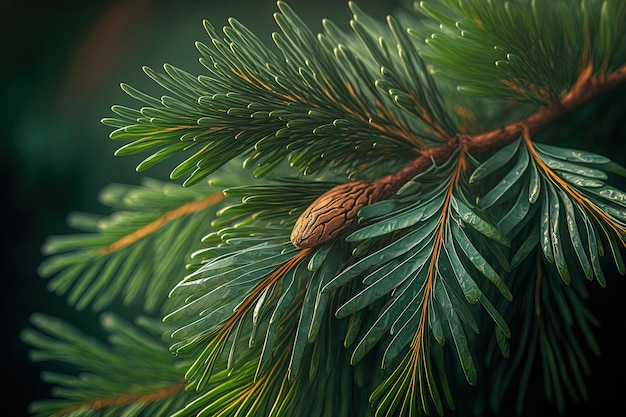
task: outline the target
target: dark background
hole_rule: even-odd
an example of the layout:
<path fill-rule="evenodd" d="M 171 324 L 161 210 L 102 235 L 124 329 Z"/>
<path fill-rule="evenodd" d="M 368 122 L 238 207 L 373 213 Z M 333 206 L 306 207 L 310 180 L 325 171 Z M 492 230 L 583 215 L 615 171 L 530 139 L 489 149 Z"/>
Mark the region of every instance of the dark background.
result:
<path fill-rule="evenodd" d="M 3 285 L 0 316 L 3 320 L 3 382 L 9 386 L 2 389 L 2 414 L 8 416 L 26 416 L 26 405 L 33 400 L 49 397 L 49 386 L 40 382 L 39 374 L 43 368 L 28 361 L 27 348 L 19 339 L 19 331 L 28 326 L 28 315 L 37 311 L 49 313 L 87 327 L 95 323 L 95 316 L 89 311 L 78 313 L 67 306 L 63 299 L 47 292 L 45 281 L 37 275 L 37 268 L 43 259 L 40 249 L 47 236 L 73 232 L 64 222 L 70 211 L 105 213 L 97 200 L 98 191 L 111 182 L 138 183 L 142 176 L 133 170 L 139 159 L 112 157 L 119 144 L 108 139 L 110 128 L 101 124 L 99 119 L 110 115 L 111 104 L 133 104 L 119 88 L 120 81 L 148 91 L 158 91 L 140 69 L 144 65 L 159 69 L 166 62 L 195 74 L 203 73 L 193 41 L 207 39 L 201 23 L 205 17 L 217 27 L 225 26 L 227 17 L 234 16 L 269 43 L 271 31 L 277 30 L 271 15 L 277 10 L 273 0 L 245 1 L 177 1 L 142 0 L 77 2 L 17 1 L 0 1 L 0 151 L 0 175 L 5 185 L 2 200 L 2 245 L 0 249 Z M 625 317 L 623 300 L 626 288 L 623 277 L 609 277 L 608 289 L 592 290 L 591 306 L 603 325 L 596 333 L 603 352 L 603 358 L 592 359 L 592 373 L 589 379 L 590 403 L 569 410 L 568 416 L 582 412 L 625 411 L 623 392 L 626 369 Z M 290 0 L 290 4 L 315 32 L 321 31 L 321 19 L 327 17 L 346 29 L 350 17 L 347 2 L 327 0 Z M 606 154 L 624 163 L 623 144 L 626 140 L 624 121 L 626 103 L 623 90 L 604 99 L 604 108 L 597 117 L 610 118 L 615 125 L 612 141 L 603 145 Z M 392 11 L 396 1 L 361 0 L 357 2 L 368 14 L 381 18 Z M 540 401 L 532 407 L 539 413 L 551 414 L 554 410 Z M 166 179 L 167 173 L 154 167 L 147 175 Z"/>

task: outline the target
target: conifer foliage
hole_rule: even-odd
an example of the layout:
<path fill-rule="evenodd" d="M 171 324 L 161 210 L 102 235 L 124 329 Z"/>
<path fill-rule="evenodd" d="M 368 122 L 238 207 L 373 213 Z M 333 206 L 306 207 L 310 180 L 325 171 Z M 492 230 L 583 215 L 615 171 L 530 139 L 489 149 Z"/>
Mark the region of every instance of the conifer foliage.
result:
<path fill-rule="evenodd" d="M 600 351 L 592 332 L 597 322 L 586 303 L 589 285 L 608 286 L 608 274 L 626 273 L 622 255 L 626 242 L 626 192 L 617 186 L 626 169 L 605 156 L 549 140 L 542 133 L 568 114 L 626 82 L 626 2 L 619 0 L 424 0 L 384 21 L 369 17 L 354 4 L 348 32 L 325 20 L 321 34 L 314 34 L 287 4 L 278 2 L 271 47 L 233 18 L 220 32 L 204 21 L 208 38 L 196 44 L 205 71 L 197 76 L 170 65 L 144 72 L 165 90 L 159 98 L 122 83 L 122 89 L 137 102 L 134 108 L 116 105 L 103 123 L 112 127 L 111 139 L 121 143 L 116 155 L 146 155 L 136 168 L 142 172 L 165 160 L 176 160 L 170 181 L 147 180 L 139 186 L 112 185 L 101 193 L 110 216 L 75 215 L 71 224 L 83 233 L 50 238 L 44 248 L 50 256 L 40 268 L 51 289 L 77 308 L 105 311 L 116 301 L 143 305 L 143 316 L 127 318 L 108 312 L 101 317 L 109 341 L 101 341 L 56 318 L 37 313 L 22 334 L 34 361 L 62 361 L 79 372 L 44 372 L 43 379 L 55 385 L 54 398 L 31 404 L 35 416 L 259 416 L 386 416 L 453 415 L 459 410 L 503 409 L 503 400 L 515 393 L 517 411 L 522 413 L 530 374 L 539 362 L 547 398 L 563 411 L 571 401 L 585 400 L 589 355 Z"/>

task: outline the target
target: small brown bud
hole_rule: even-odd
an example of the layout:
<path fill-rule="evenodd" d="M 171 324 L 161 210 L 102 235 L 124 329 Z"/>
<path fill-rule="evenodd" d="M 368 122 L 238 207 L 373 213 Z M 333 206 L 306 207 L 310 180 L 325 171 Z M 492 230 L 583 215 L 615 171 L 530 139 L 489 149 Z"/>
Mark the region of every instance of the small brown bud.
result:
<path fill-rule="evenodd" d="M 361 181 L 356 181 L 348 183 L 337 185 L 320 196 L 300 215 L 293 228 L 291 238 L 293 245 L 299 248 L 307 248 L 316 246 L 334 239 L 352 225 L 356 219 L 358 211 L 362 208 L 376 201 L 380 196 L 381 188 L 377 182 Z"/>

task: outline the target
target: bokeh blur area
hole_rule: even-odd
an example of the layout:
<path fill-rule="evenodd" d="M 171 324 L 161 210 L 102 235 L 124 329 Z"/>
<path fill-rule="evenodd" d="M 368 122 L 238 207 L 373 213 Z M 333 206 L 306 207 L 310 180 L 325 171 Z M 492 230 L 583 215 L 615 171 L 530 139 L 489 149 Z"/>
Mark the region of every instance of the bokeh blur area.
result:
<path fill-rule="evenodd" d="M 144 65 L 158 70 L 165 62 L 194 74 L 204 74 L 194 42 L 208 40 L 201 21 L 206 18 L 216 27 L 223 27 L 232 15 L 269 44 L 272 32 L 277 30 L 272 15 L 276 10 L 275 0 L 240 0 L 168 1 L 164 0 L 56 1 L 0 0 L 0 177 L 2 181 L 1 256 L 2 291 L 0 317 L 2 321 L 3 381 L 9 387 L 0 389 L 2 400 L 0 412 L 3 416 L 27 416 L 26 407 L 33 399 L 50 398 L 50 386 L 41 382 L 40 375 L 45 366 L 28 362 L 27 348 L 19 339 L 19 331 L 28 326 L 31 312 L 44 312 L 68 320 L 89 333 L 98 335 L 97 315 L 89 310 L 78 312 L 67 306 L 64 298 L 47 292 L 46 281 L 38 276 L 37 268 L 44 258 L 40 250 L 47 236 L 74 232 L 66 223 L 66 215 L 73 211 L 107 214 L 97 198 L 100 190 L 111 182 L 138 184 L 143 175 L 166 180 L 171 166 L 166 163 L 139 175 L 134 168 L 144 155 L 115 158 L 112 153 L 121 145 L 107 138 L 112 129 L 99 121 L 111 115 L 110 107 L 115 104 L 137 106 L 118 86 L 122 82 L 159 97 L 164 92 L 140 70 Z M 609 277 L 608 289 L 592 289 L 592 308 L 603 324 L 597 335 L 604 357 L 591 359 L 592 373 L 589 379 L 590 404 L 579 409 L 599 411 L 609 409 L 626 411 L 622 399 L 626 368 L 623 309 L 615 307 L 626 290 L 624 277 Z M 289 4 L 314 32 L 320 32 L 322 18 L 328 18 L 346 30 L 351 16 L 346 0 L 287 0 Z M 608 96 L 603 105 L 616 121 L 609 142 L 594 150 L 625 164 L 626 126 L 624 122 L 626 100 L 623 87 L 620 92 Z M 370 15 L 383 18 L 404 0 L 357 0 L 357 4 Z"/>
<path fill-rule="evenodd" d="M 120 144 L 108 139 L 111 128 L 100 123 L 101 118 L 111 116 L 110 107 L 114 104 L 136 105 L 118 86 L 123 82 L 158 96 L 164 92 L 141 71 L 143 65 L 158 69 L 168 63 L 194 74 L 204 73 L 194 42 L 208 40 L 201 21 L 206 18 L 217 28 L 226 25 L 229 17 L 236 18 L 269 44 L 272 32 L 278 30 L 272 16 L 276 9 L 275 0 L 184 1 L 146 0 L 91 1 L 46 1 L 0 0 L 0 173 L 4 186 L 2 197 L 2 245 L 1 249 L 3 285 L 0 317 L 4 317 L 2 374 L 10 389 L 0 389 L 5 416 L 27 416 L 26 406 L 31 400 L 50 397 L 50 387 L 40 381 L 42 366 L 28 362 L 26 346 L 19 340 L 19 331 L 28 326 L 29 315 L 39 310 L 66 319 L 92 334 L 98 333 L 97 315 L 88 310 L 78 313 L 66 305 L 65 300 L 46 291 L 46 282 L 37 275 L 37 268 L 43 259 L 41 248 L 47 236 L 73 233 L 66 223 L 67 213 L 74 211 L 107 214 L 97 199 L 99 191 L 111 182 L 137 184 L 144 175 L 136 173 L 134 169 L 140 157 L 117 158 L 112 155 Z M 310 26 L 315 33 L 321 31 L 321 18 L 329 18 L 346 30 L 351 15 L 345 0 L 290 0 L 289 4 Z M 362 0 L 357 3 L 370 14 L 383 17 L 392 11 L 395 0 Z M 146 175 L 165 180 L 170 168 L 166 165 L 151 169 Z"/>

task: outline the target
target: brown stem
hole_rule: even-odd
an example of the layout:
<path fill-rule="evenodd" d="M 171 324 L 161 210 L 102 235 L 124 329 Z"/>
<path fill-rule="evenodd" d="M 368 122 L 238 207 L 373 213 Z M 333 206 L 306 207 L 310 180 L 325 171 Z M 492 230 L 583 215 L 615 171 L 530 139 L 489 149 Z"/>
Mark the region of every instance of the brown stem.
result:
<path fill-rule="evenodd" d="M 215 193 L 201 200 L 194 201 L 181 206 L 164 214 L 152 222 L 117 240 L 108 245 L 98 248 L 98 255 L 106 255 L 124 248 L 155 232 L 172 221 L 181 217 L 186 216 L 205 209 L 217 203 L 223 199 L 225 195 L 221 193 Z"/>
<path fill-rule="evenodd" d="M 121 395 L 116 397 L 102 398 L 70 406 L 54 414 L 54 416 L 59 416 L 79 410 L 99 410 L 107 408 L 135 403 L 139 403 L 146 404 L 152 402 L 163 400 L 185 390 L 185 381 L 181 379 L 180 383 L 175 384 L 156 391 L 143 394 L 131 395 Z"/>
<path fill-rule="evenodd" d="M 474 135 L 469 135 L 461 138 L 466 151 L 474 156 L 477 156 L 502 147 L 521 136 L 525 128 L 531 137 L 563 115 L 572 111 L 602 94 L 626 82 L 626 66 L 605 76 L 592 78 L 592 67 L 588 66 L 582 72 L 574 86 L 558 101 L 533 113 L 524 119 L 494 130 Z M 422 156 L 418 157 L 413 163 L 397 173 L 377 180 L 383 182 L 389 182 L 389 188 L 397 190 L 412 177 L 422 172 L 434 163 L 439 164 L 445 162 L 458 146 L 457 142 L 449 142 L 425 150 Z"/>
<path fill-rule="evenodd" d="M 408 181 L 434 164 L 439 165 L 448 160 L 456 150 L 462 147 L 465 152 L 477 156 L 502 147 L 519 137 L 524 133 L 533 136 L 558 118 L 590 101 L 600 95 L 626 82 L 626 66 L 605 76 L 592 77 L 593 69 L 591 64 L 584 68 L 574 86 L 556 102 L 533 113 L 524 119 L 491 131 L 473 135 L 459 135 L 446 143 L 423 150 L 421 155 L 408 166 L 395 173 L 370 182 L 366 181 L 357 181 L 340 185 L 324 193 L 306 209 L 298 219 L 292 231 L 291 241 L 298 248 L 313 247 L 332 240 L 351 226 L 356 220 L 358 211 L 365 206 L 391 197 Z"/>

